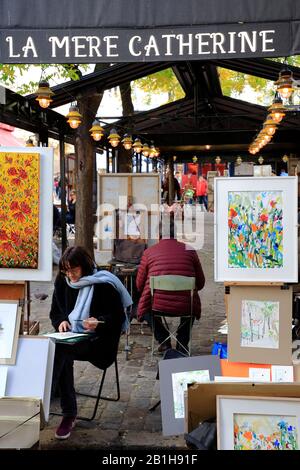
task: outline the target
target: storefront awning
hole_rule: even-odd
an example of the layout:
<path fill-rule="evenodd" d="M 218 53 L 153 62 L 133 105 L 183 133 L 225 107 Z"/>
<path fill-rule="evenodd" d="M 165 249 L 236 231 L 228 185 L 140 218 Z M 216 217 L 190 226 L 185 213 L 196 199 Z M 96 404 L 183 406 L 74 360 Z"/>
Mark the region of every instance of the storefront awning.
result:
<path fill-rule="evenodd" d="M 0 124 L 0 146 L 7 147 L 20 147 L 25 145 L 17 139 L 12 133 L 14 129 L 14 127 L 1 123 Z M 1 152 L 1 147 L 0 150 Z"/>
<path fill-rule="evenodd" d="M 300 1 L 291 0 L 222 0 L 123 0 L 43 0 L 2 0 L 0 7 L 0 59 L 2 63 L 70 63 L 167 61 L 172 60 L 189 60 L 288 56 L 300 53 Z"/>

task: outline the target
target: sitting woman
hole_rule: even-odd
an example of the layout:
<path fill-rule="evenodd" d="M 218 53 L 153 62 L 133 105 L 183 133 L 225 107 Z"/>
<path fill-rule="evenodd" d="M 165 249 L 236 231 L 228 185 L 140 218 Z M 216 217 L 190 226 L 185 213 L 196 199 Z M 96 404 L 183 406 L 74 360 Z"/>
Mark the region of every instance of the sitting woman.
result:
<path fill-rule="evenodd" d="M 56 343 L 52 390 L 55 391 L 59 385 L 63 418 L 55 434 L 56 439 L 68 439 L 74 425 L 77 412 L 77 406 L 74 386 L 73 365 L 74 360 L 88 361 L 100 369 L 104 369 L 110 366 L 116 358 L 121 330 L 126 320 L 125 309 L 132 304 L 131 297 L 119 279 L 108 271 L 97 271 L 94 261 L 82 247 L 70 247 L 64 252 L 59 263 L 59 272 L 55 281 L 50 316 L 51 321 L 56 331 L 63 332 L 69 331 L 90 333 L 84 340 L 73 344 Z"/>

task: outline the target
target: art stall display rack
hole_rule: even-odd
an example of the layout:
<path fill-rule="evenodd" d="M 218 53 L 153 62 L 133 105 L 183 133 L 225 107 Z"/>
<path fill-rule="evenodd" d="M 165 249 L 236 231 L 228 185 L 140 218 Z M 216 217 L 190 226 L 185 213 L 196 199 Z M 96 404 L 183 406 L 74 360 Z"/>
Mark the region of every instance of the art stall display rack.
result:
<path fill-rule="evenodd" d="M 190 433 L 202 420 L 217 418 L 218 449 L 261 449 L 279 445 L 276 439 L 278 432 L 278 415 L 284 421 L 291 408 L 291 399 L 299 401 L 300 411 L 300 388 L 298 383 L 287 383 L 294 380 L 295 375 L 292 364 L 292 313 L 293 293 L 290 284 L 298 281 L 297 209 L 297 179 L 293 177 L 253 177 L 214 178 L 215 276 L 215 281 L 224 283 L 228 341 L 228 359 L 222 359 L 222 376 L 216 378 L 215 383 L 191 385 L 186 392 L 187 398 L 186 427 Z M 291 432 L 292 428 L 296 437 L 298 430 L 292 426 L 298 419 L 296 414 L 285 421 L 290 423 L 284 444 L 293 450 L 299 447 Z M 226 421 L 232 423 L 233 416 L 236 420 L 230 436 L 225 436 Z M 253 437 L 248 443 L 244 438 L 244 433 Z M 277 398 L 274 414 L 272 404 Z"/>

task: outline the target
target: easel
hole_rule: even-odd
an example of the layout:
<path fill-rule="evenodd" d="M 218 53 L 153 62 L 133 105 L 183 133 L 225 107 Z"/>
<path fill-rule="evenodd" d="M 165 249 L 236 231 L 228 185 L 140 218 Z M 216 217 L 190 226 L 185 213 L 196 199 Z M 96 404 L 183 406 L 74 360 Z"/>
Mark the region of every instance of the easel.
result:
<path fill-rule="evenodd" d="M 30 324 L 29 326 L 30 310 L 30 285 L 29 281 L 1 281 L 0 288 L 0 296 L 1 300 L 14 300 L 18 301 L 18 305 L 22 308 L 22 317 L 20 329 L 20 334 L 29 334 Z M 27 304 L 27 320 L 26 331 L 24 331 L 24 316 L 25 304 Z"/>

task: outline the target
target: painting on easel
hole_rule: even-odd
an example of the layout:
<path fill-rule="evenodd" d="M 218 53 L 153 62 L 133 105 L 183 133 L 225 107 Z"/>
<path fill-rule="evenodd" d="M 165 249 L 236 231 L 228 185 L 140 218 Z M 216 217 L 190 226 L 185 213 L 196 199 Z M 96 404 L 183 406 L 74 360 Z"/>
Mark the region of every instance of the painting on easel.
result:
<path fill-rule="evenodd" d="M 0 268 L 19 268 L 38 269 L 39 237 L 39 194 L 40 172 L 40 162 L 38 153 L 28 153 L 0 152 L 0 192 L 1 198 L 0 221 Z"/>
<path fill-rule="evenodd" d="M 254 347 L 278 349 L 279 345 L 279 307 L 280 303 L 269 300 L 258 301 L 256 300 L 242 300 L 241 325 L 241 341 L 240 345 L 243 347 Z"/>
<path fill-rule="evenodd" d="M 260 192 L 254 191 L 236 192 L 230 191 L 228 194 L 228 267 L 239 268 L 268 268 L 281 267 L 283 264 L 283 223 L 282 191 L 266 191 Z"/>
<path fill-rule="evenodd" d="M 215 281 L 252 282 L 298 282 L 297 205 L 297 179 L 293 177 L 238 177 L 236 178 L 215 178 Z"/>
<path fill-rule="evenodd" d="M 259 364 L 272 364 L 285 366 L 290 365 L 292 360 L 291 351 L 291 332 L 287 325 L 291 325 L 292 321 L 292 303 L 293 293 L 291 288 L 282 289 L 281 286 L 243 286 L 230 286 L 230 293 L 228 296 L 228 360 L 234 362 L 241 362 Z"/>

